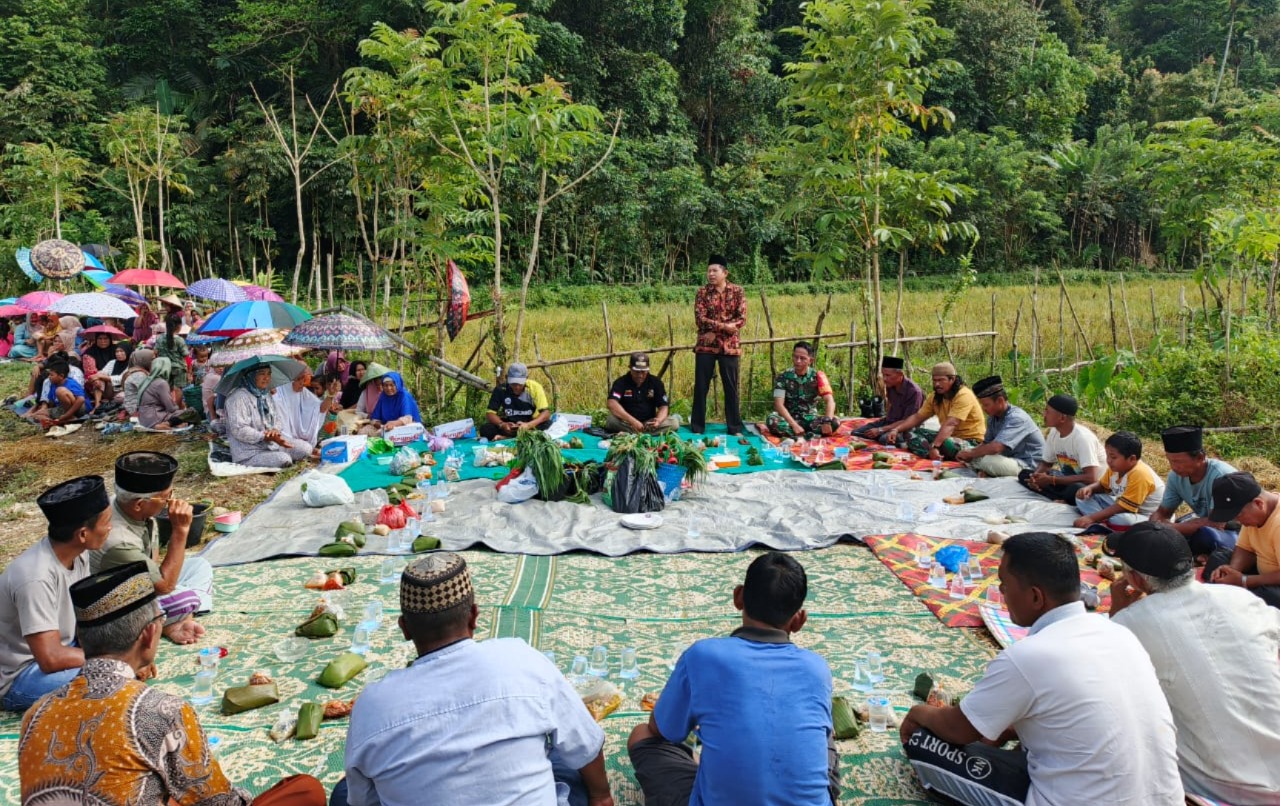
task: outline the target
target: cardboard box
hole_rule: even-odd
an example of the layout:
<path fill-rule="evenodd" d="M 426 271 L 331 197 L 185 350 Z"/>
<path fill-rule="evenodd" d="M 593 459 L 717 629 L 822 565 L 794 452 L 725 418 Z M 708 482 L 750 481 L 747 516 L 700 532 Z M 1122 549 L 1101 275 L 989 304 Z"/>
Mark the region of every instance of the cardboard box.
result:
<path fill-rule="evenodd" d="M 558 413 L 553 416 L 553 422 L 563 421 L 568 427 L 568 432 L 579 431 L 591 427 L 592 423 L 592 419 L 590 415 L 576 414 Z"/>
<path fill-rule="evenodd" d="M 466 418 L 433 427 L 430 431 L 435 435 L 456 440 L 463 439 L 472 439 L 476 437 L 476 430 L 473 418 Z"/>
<path fill-rule="evenodd" d="M 397 427 L 385 432 L 384 437 L 390 442 L 397 447 L 407 445 L 422 439 L 426 432 L 424 426 L 419 423 L 412 423 L 407 425 Z"/>
<path fill-rule="evenodd" d="M 363 435 L 350 435 L 331 438 L 321 443 L 321 463 L 330 463 L 341 464 L 354 461 L 363 455 L 367 447 L 368 438 Z"/>

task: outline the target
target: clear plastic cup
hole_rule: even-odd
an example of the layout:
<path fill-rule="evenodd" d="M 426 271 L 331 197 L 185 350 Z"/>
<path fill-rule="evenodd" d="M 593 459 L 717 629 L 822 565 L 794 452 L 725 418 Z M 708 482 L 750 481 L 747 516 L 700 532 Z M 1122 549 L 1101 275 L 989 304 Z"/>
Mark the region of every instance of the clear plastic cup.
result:
<path fill-rule="evenodd" d="M 888 692 L 879 689 L 871 691 L 867 699 L 870 730 L 874 732 L 887 732 L 889 725 L 891 707 Z"/>
<path fill-rule="evenodd" d="M 399 563 L 397 559 L 393 557 L 384 557 L 381 563 L 380 574 L 379 580 L 383 583 L 395 583 L 399 581 L 400 574 Z"/>
<path fill-rule="evenodd" d="M 371 624 L 376 627 L 381 625 L 383 615 L 384 605 L 381 599 L 376 598 L 369 601 L 366 605 L 364 611 L 364 622 Z"/>
<path fill-rule="evenodd" d="M 701 520 L 696 514 L 690 514 L 689 517 L 686 536 L 691 539 L 696 539 L 701 537 Z"/>
<path fill-rule="evenodd" d="M 570 677 L 581 677 L 587 675 L 588 663 L 587 656 L 575 655 L 571 664 Z"/>
<path fill-rule="evenodd" d="M 928 584 L 932 587 L 941 589 L 945 589 L 947 585 L 946 578 L 946 571 L 944 567 L 940 562 L 934 561 L 930 567 L 930 575 Z"/>
<path fill-rule="evenodd" d="M 959 564 L 956 578 L 960 580 L 962 585 L 966 588 L 970 586 L 973 575 L 972 566 L 970 562 L 966 561 Z"/>
<path fill-rule="evenodd" d="M 961 600 L 967 597 L 967 590 L 965 581 L 960 573 L 955 573 L 952 577 L 948 586 L 948 591 L 951 599 Z"/>
<path fill-rule="evenodd" d="M 873 684 L 884 682 L 885 677 L 882 657 L 880 652 L 876 650 L 869 650 L 866 654 L 868 677 L 869 681 Z"/>
<path fill-rule="evenodd" d="M 367 622 L 361 622 L 355 626 L 350 651 L 356 654 L 363 655 L 370 651 L 372 634 L 375 626 Z"/>
<path fill-rule="evenodd" d="M 869 670 L 867 662 L 865 658 L 859 658 L 854 661 L 854 667 L 852 677 L 851 686 L 858 691 L 870 691 L 873 686 L 869 678 Z"/>
<path fill-rule="evenodd" d="M 591 651 L 587 669 L 587 673 L 599 677 L 607 677 L 608 673 L 608 648 L 602 645 L 597 645 Z"/>
<path fill-rule="evenodd" d="M 199 665 L 202 670 L 212 670 L 216 673 L 221 660 L 222 655 L 221 650 L 217 647 L 207 647 L 201 649 L 198 654 Z"/>
<path fill-rule="evenodd" d="M 621 665 L 619 676 L 625 679 L 636 679 L 639 675 L 639 671 L 637 661 L 637 651 L 635 647 L 627 647 L 622 650 L 621 657 Z"/>
<path fill-rule="evenodd" d="M 930 568 L 933 563 L 932 553 L 930 545 L 927 541 L 921 540 L 916 543 L 915 552 L 915 558 L 917 566 L 923 568 Z"/>
<path fill-rule="evenodd" d="M 557 662 L 556 653 L 551 650 L 544 650 L 542 653 L 551 663 L 553 666 L 557 666 Z"/>
<path fill-rule="evenodd" d="M 998 607 L 1003 607 L 1003 597 L 998 584 L 993 584 L 987 587 L 985 594 L 986 603 Z"/>
<path fill-rule="evenodd" d="M 210 703 L 214 700 L 213 690 L 216 673 L 213 669 L 205 669 L 198 671 L 194 678 L 189 699 L 193 704 L 198 706 Z"/>

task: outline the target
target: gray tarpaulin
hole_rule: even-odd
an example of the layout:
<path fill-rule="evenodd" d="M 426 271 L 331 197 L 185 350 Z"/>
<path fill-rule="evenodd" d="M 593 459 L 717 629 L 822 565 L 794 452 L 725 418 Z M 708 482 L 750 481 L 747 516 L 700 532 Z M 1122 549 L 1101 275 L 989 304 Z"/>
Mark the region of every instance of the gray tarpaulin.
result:
<path fill-rule="evenodd" d="M 453 484 L 446 511 L 422 530 L 440 538 L 445 549 L 459 550 L 481 544 L 495 551 L 544 555 L 583 550 L 615 557 L 640 550 L 662 553 L 739 551 L 757 544 L 781 550 L 813 549 L 872 534 L 912 531 L 933 536 L 982 540 L 991 528 L 1011 533 L 1036 529 L 1069 530 L 1076 515 L 1074 508 L 1050 502 L 1020 487 L 1013 479 L 910 480 L 905 472 L 888 471 L 803 473 L 774 471 L 732 476 L 715 474 L 662 512 L 663 526 L 638 532 L 620 526 L 620 516 L 593 497 L 591 505 L 531 501 L 514 505 L 497 502 L 493 481 L 475 480 Z M 200 554 L 214 565 L 235 565 L 280 556 L 315 555 L 320 546 L 332 541 L 338 522 L 359 518 L 360 495 L 355 505 L 308 509 L 301 501 L 299 478 L 289 480 L 246 518 L 238 531 L 217 538 Z M 940 500 L 970 485 L 990 495 L 990 500 L 946 508 Z M 363 553 L 386 553 L 386 538 L 371 534 Z M 983 519 L 1010 515 L 1025 522 L 994 526 Z M 700 535 L 693 539 L 687 535 L 691 516 L 699 519 Z M 928 506 L 946 511 L 926 513 Z"/>

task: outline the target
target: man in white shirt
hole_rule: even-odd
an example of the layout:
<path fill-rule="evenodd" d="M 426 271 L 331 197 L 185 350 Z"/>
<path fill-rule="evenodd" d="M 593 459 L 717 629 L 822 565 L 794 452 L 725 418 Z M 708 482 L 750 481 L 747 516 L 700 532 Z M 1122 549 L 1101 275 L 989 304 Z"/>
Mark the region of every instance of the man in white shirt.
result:
<path fill-rule="evenodd" d="M 1074 505 L 1077 491 L 1098 481 L 1105 464 L 1104 450 L 1097 437 L 1090 429 L 1076 424 L 1075 419 L 1079 403 L 1070 395 L 1058 394 L 1049 399 L 1044 412 L 1044 421 L 1048 429 L 1045 439 L 1044 450 L 1034 470 L 1024 470 L 1019 475 L 1019 482 L 1028 488 L 1052 500 L 1062 501 Z"/>
<path fill-rule="evenodd" d="M 1178 764 L 1186 792 L 1242 806 L 1280 804 L 1280 687 L 1280 612 L 1242 588 L 1225 585 L 1207 585 L 1196 582 L 1192 553 L 1185 539 L 1168 524 L 1145 522 L 1107 537 L 1103 550 L 1125 561 L 1126 575 L 1112 585 L 1111 619 L 1134 633 L 1149 654 L 1172 711 L 1177 733 Z"/>
<path fill-rule="evenodd" d="M 548 659 L 518 638 L 473 640 L 478 614 L 467 565 L 459 555 L 437 551 L 414 560 L 401 575 L 399 625 L 405 637 L 413 641 L 419 657 L 408 667 L 367 686 L 353 707 L 346 745 L 346 777 L 333 792 L 330 806 L 458 806 L 510 804 L 552 806 L 556 799 L 552 757 L 567 770 L 578 770 L 588 806 L 614 806 L 604 767 L 604 734 L 572 686 Z"/>
<path fill-rule="evenodd" d="M 1031 531 L 1006 540 L 999 570 L 1000 587 L 1013 621 L 1031 632 L 991 661 L 984 676 L 958 706 L 916 705 L 902 722 L 900 736 L 923 785 L 970 806 L 1025 803 L 1031 806 L 1076 806 L 1087 803 L 1114 806 L 1183 806 L 1184 794 L 1178 775 L 1174 723 L 1150 660 L 1133 634 L 1102 616 L 1088 614 L 1080 601 L 1079 567 L 1073 546 L 1059 535 Z M 1024 752 L 997 749 L 980 743 L 982 739 L 997 745 L 1017 737 Z"/>

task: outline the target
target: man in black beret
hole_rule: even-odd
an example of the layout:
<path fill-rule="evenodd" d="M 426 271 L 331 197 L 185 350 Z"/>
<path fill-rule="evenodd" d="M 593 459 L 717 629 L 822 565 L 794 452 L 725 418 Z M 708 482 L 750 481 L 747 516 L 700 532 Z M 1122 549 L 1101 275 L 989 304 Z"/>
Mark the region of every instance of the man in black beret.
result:
<path fill-rule="evenodd" d="M 112 507 L 112 529 L 105 546 L 90 553 L 91 572 L 96 573 L 140 561 L 147 566 L 166 617 L 163 635 L 176 643 L 187 644 L 198 641 L 205 631 L 193 618 L 194 613 L 211 611 L 213 603 L 213 568 L 204 558 L 186 556 L 186 544 L 193 517 L 192 504 L 173 497 L 173 479 L 178 469 L 178 460 L 166 454 L 149 451 L 136 451 L 120 455 L 115 464 L 115 496 Z M 157 516 L 167 509 L 171 532 L 166 556 L 160 561 Z"/>
<path fill-rule="evenodd" d="M 1044 411 L 1044 421 L 1048 429 L 1043 452 L 1034 470 L 1024 470 L 1018 476 L 1020 484 L 1050 499 L 1074 504 L 1078 490 L 1098 481 L 1105 465 L 1104 449 L 1096 436 L 1090 429 L 1076 424 L 1075 418 L 1079 405 L 1073 396 L 1058 393 L 1050 398 Z"/>
<path fill-rule="evenodd" d="M 24 711 L 43 695 L 67 683 L 84 663 L 84 654 L 74 643 L 76 622 L 69 591 L 72 585 L 90 574 L 87 552 L 104 545 L 111 528 L 110 507 L 103 479 L 99 476 L 85 476 L 61 483 L 43 492 L 36 501 L 49 523 L 47 536 L 23 552 L 0 576 L 0 702 L 6 710 Z"/>
<path fill-rule="evenodd" d="M 987 426 L 982 444 L 959 451 L 954 458 L 966 463 L 979 474 L 990 477 L 1016 477 L 1022 471 L 1030 468 L 1043 453 L 1044 441 L 1039 429 L 1026 411 L 1010 403 L 1001 378 L 997 375 L 977 380 L 972 389 L 986 417 Z"/>
<path fill-rule="evenodd" d="M 1225 523 L 1212 519 L 1214 481 L 1237 471 L 1235 467 L 1218 459 L 1208 457 L 1203 448 L 1203 428 L 1197 425 L 1183 425 L 1169 428 L 1162 433 L 1162 442 L 1170 469 L 1161 503 L 1150 519 L 1156 522 L 1168 522 L 1187 539 L 1193 554 L 1200 563 L 1218 549 L 1232 550 L 1236 544 L 1236 533 L 1224 529 Z M 1174 514 L 1184 502 L 1192 510 L 1191 514 L 1175 521 Z"/>
<path fill-rule="evenodd" d="M 853 434 L 878 441 L 883 444 L 891 444 L 887 435 L 892 424 L 905 420 L 915 414 L 923 406 L 924 396 L 921 387 L 905 374 L 905 360 L 901 357 L 885 355 L 881 360 L 881 378 L 884 385 L 888 404 L 888 408 L 885 417 L 869 422 L 854 430 Z"/>

